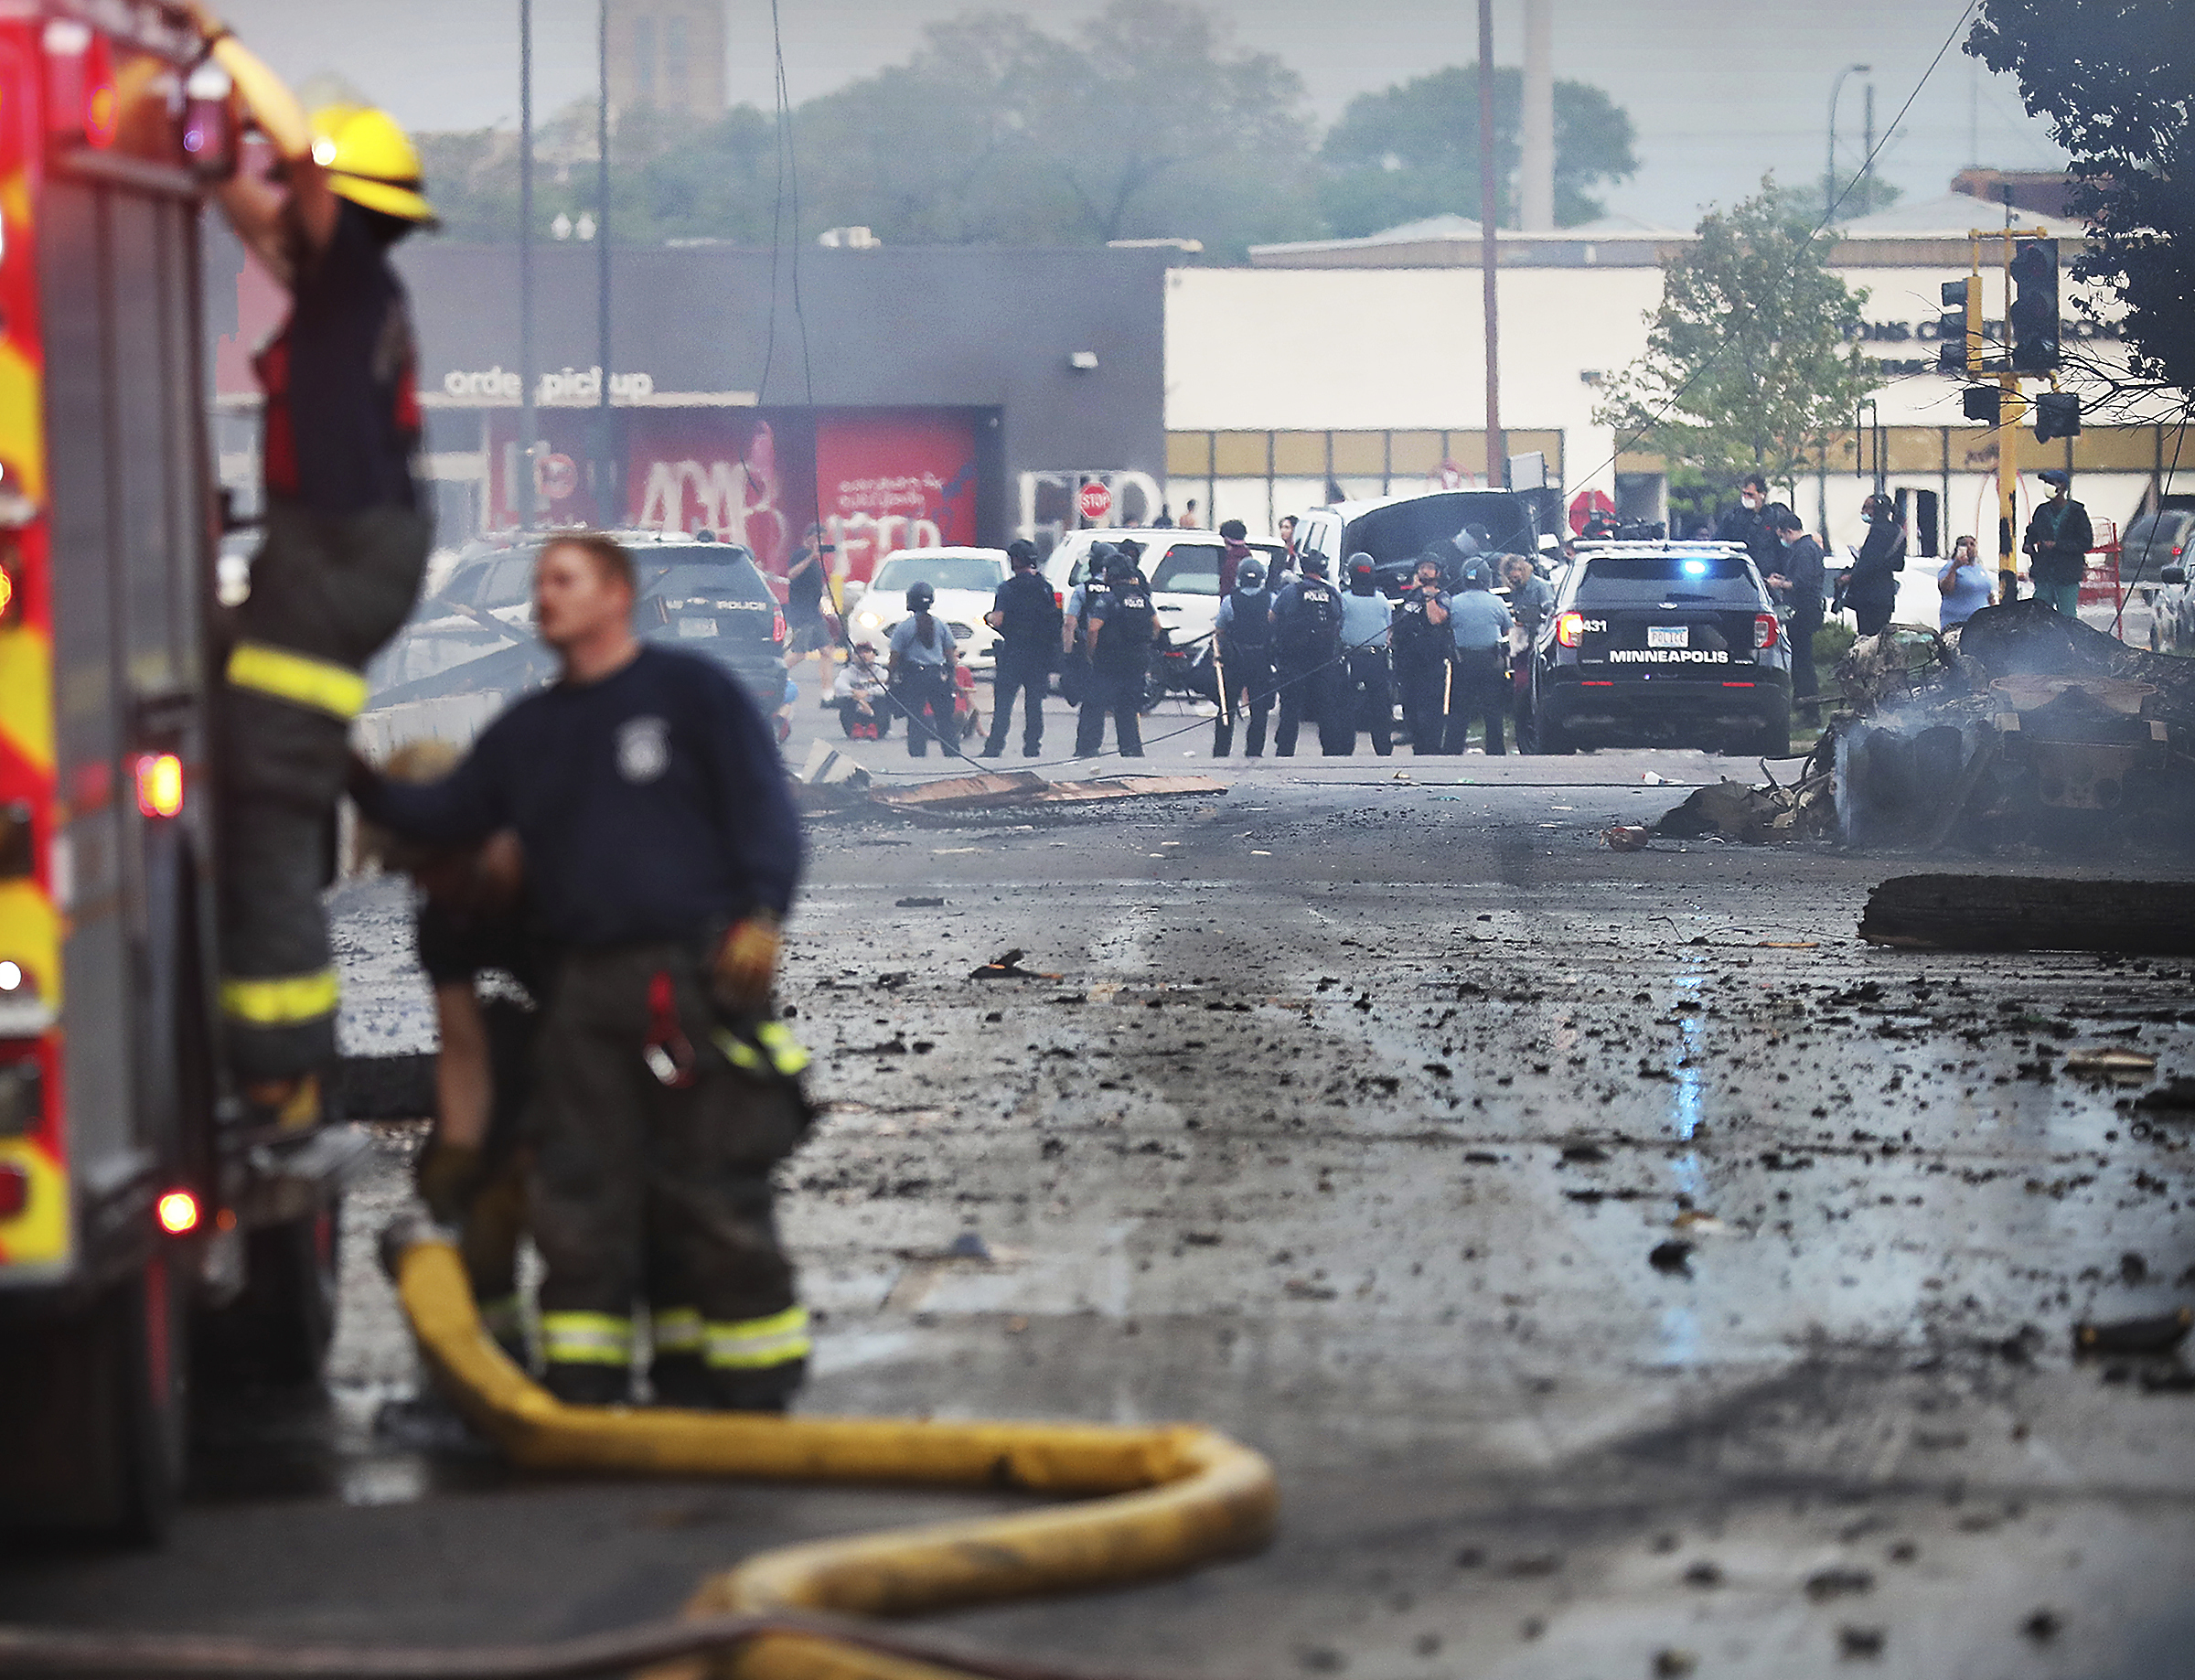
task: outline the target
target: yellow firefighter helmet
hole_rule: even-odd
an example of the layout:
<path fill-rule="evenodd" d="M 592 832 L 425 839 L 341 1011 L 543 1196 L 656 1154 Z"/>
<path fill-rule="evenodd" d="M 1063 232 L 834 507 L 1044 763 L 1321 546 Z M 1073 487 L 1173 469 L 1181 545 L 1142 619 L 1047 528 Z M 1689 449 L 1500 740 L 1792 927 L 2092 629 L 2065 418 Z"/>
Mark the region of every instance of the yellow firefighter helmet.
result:
<path fill-rule="evenodd" d="M 384 111 L 369 107 L 338 104 L 317 111 L 312 118 L 314 160 L 327 172 L 332 191 L 367 209 L 433 227 L 439 219 L 423 192 L 423 182 L 420 156 L 409 136 Z"/>

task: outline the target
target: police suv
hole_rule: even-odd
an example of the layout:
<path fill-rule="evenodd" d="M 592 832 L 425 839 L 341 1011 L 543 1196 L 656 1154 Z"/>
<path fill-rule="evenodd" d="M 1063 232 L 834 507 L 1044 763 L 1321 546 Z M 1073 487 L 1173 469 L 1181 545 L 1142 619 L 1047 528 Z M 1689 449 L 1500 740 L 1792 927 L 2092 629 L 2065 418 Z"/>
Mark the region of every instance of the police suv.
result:
<path fill-rule="evenodd" d="M 1791 652 L 1766 586 L 1742 546 L 1700 541 L 1581 541 L 1558 586 L 1555 606 L 1533 650 L 1528 702 L 1520 731 L 1527 752 L 1567 753 L 1587 744 L 1689 744 L 1783 756 L 1790 751 Z"/>

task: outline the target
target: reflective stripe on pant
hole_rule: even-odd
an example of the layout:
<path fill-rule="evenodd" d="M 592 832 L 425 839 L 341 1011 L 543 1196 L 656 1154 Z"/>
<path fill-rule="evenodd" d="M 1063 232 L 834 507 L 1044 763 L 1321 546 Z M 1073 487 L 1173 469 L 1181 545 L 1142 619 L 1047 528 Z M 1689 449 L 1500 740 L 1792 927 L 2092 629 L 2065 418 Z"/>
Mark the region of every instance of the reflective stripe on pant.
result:
<path fill-rule="evenodd" d="M 1448 748 L 1452 753 L 1461 754 L 1466 745 L 1472 724 L 1482 723 L 1485 752 L 1492 756 L 1504 754 L 1507 709 L 1505 647 L 1458 649 L 1449 723 Z"/>
<path fill-rule="evenodd" d="M 1404 714 L 1414 753 L 1419 755 L 1439 754 L 1446 751 L 1447 716 L 1442 705 L 1448 668 L 1443 658 L 1420 655 L 1397 657 L 1396 668 Z"/>
<path fill-rule="evenodd" d="M 792 1078 L 735 1071 L 718 1034 L 745 1042 L 720 1026 L 702 994 L 699 967 L 690 951 L 669 945 L 572 953 L 562 964 L 541 1033 L 531 1126 L 533 1234 L 547 1268 L 540 1296 L 544 1313 L 626 1314 L 642 1297 L 658 1306 L 658 1353 L 691 1352 L 687 1310 L 699 1316 L 702 1355 L 717 1330 L 776 1319 L 797 1309 L 793 1272 L 777 1242 L 769 1172 L 802 1136 L 806 1109 Z M 693 1083 L 680 1089 L 660 1085 L 641 1058 L 651 1028 L 650 981 L 658 972 L 672 976 L 675 1011 L 696 1056 Z M 803 1370 L 798 1354 L 766 1366 L 712 1365 L 714 1404 L 761 1407 L 783 1405 Z M 791 1034 L 772 1022 L 753 1028 L 751 1050 L 769 1058 L 773 1075 L 801 1058 Z M 572 1398 L 581 1388 L 551 1380 L 551 1388 Z M 683 1348 L 660 1341 L 666 1329 Z"/>
<path fill-rule="evenodd" d="M 655 1357 L 678 1354 L 700 1355 L 704 1346 L 704 1322 L 699 1309 L 690 1306 L 659 1307 L 651 1311 L 651 1345 Z"/>
<path fill-rule="evenodd" d="M 1345 701 L 1346 735 L 1342 747 L 1344 754 L 1354 755 L 1357 730 L 1368 730 L 1375 754 L 1385 756 L 1392 754 L 1393 698 L 1386 647 L 1352 649 L 1346 653 Z"/>
<path fill-rule="evenodd" d="M 812 1351 L 808 1315 L 804 1308 L 797 1305 L 782 1312 L 753 1320 L 705 1323 L 704 1359 L 713 1370 L 764 1371 L 806 1359 Z"/>
<path fill-rule="evenodd" d="M 433 536 L 430 520 L 406 508 L 387 508 L 331 519 L 279 500 L 268 509 L 265 543 L 253 562 L 251 595 L 236 611 L 236 637 L 220 698 L 223 996 L 232 1064 L 246 1081 L 289 1078 L 330 1063 L 335 1054 L 330 951 L 320 894 L 333 874 L 335 809 L 345 781 L 348 726 L 368 698 L 364 666 L 402 623 L 415 598 Z"/>
<path fill-rule="evenodd" d="M 628 1367 L 632 1362 L 633 1325 L 629 1316 L 588 1311 L 543 1311 L 541 1317 L 544 1358 L 549 1364 Z"/>

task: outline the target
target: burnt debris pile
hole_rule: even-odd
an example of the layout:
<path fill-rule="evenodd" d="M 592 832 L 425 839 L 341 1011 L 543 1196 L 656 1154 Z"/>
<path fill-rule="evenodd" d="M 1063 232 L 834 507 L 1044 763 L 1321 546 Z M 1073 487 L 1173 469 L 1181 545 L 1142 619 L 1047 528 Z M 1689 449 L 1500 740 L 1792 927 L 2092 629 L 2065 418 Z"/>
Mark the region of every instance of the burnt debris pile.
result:
<path fill-rule="evenodd" d="M 1948 637 L 1900 626 L 1856 646 L 1838 672 L 1849 708 L 1834 722 L 1837 832 L 1856 844 L 1990 851 L 2021 847 L 2084 853 L 2136 846 L 2179 851 L 2195 844 L 2195 662 L 2147 653 L 2031 601 L 1982 610 Z"/>

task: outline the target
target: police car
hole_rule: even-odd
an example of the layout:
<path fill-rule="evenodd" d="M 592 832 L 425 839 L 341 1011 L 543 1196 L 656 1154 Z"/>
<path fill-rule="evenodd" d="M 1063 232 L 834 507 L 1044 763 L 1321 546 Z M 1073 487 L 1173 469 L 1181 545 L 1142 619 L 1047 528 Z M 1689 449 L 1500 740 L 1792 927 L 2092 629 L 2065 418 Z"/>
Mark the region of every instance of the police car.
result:
<path fill-rule="evenodd" d="M 1555 605 L 1532 653 L 1528 701 L 1520 730 L 1526 751 L 1566 753 L 1589 744 L 1667 744 L 1719 747 L 1780 757 L 1791 749 L 1791 651 L 1764 583 L 1742 546 L 1702 541 L 1582 541 L 1558 585 Z"/>

